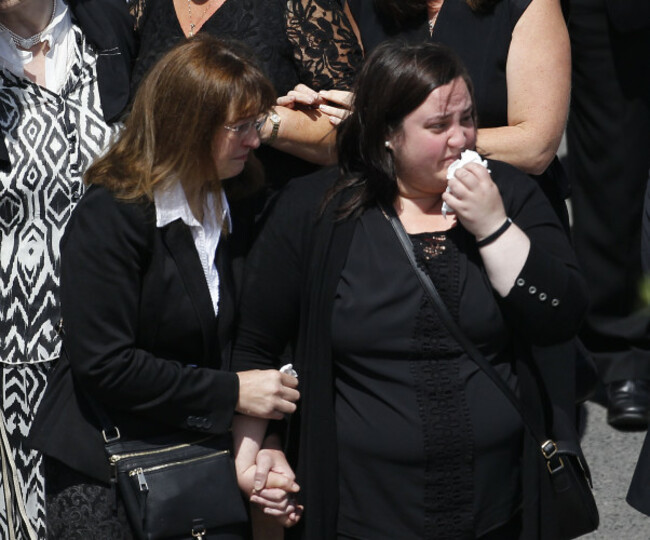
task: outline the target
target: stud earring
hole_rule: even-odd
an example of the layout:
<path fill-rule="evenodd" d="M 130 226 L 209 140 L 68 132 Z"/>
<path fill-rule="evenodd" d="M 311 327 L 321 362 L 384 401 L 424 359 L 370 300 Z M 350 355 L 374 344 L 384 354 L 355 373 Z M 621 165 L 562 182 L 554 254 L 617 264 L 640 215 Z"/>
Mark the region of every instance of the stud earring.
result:
<path fill-rule="evenodd" d="M 386 140 L 388 141 L 385 141 L 385 147 L 389 149 L 390 149 L 390 141 Z"/>

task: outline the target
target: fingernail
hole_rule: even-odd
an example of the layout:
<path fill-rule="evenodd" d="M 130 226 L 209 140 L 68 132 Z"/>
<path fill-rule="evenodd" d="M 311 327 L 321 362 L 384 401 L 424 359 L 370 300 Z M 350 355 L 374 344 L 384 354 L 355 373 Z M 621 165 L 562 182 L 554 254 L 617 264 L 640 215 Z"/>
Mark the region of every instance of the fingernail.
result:
<path fill-rule="evenodd" d="M 254 484 L 254 490 L 256 491 L 260 491 L 262 488 L 263 487 L 261 481 L 255 481 Z"/>

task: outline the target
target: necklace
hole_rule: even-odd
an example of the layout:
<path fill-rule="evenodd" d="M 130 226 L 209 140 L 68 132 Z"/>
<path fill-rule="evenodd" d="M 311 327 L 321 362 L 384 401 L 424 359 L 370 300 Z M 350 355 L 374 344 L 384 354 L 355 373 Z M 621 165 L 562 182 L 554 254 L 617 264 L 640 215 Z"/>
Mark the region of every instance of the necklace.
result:
<path fill-rule="evenodd" d="M 46 26 L 39 32 L 29 37 L 25 38 L 21 37 L 5 26 L 0 23 L 0 29 L 9 33 L 13 42 L 16 46 L 25 50 L 29 50 L 37 44 L 41 42 L 41 36 L 44 30 L 50 26 L 54 20 L 56 8 L 56 0 L 52 0 L 52 11 L 50 19 Z"/>
<path fill-rule="evenodd" d="M 428 27 L 430 36 L 432 36 L 435 24 L 439 13 L 442 6 L 443 1 L 439 0 L 434 0 L 429 2 L 427 7 L 429 14 Z"/>
<path fill-rule="evenodd" d="M 195 33 L 196 24 L 192 23 L 192 12 L 191 8 L 192 4 L 192 0 L 187 0 L 188 7 L 189 23 L 190 29 L 189 33 L 189 37 L 193 37 Z M 205 16 L 211 0 L 209 0 L 205 3 L 203 11 L 197 23 L 199 25 Z"/>

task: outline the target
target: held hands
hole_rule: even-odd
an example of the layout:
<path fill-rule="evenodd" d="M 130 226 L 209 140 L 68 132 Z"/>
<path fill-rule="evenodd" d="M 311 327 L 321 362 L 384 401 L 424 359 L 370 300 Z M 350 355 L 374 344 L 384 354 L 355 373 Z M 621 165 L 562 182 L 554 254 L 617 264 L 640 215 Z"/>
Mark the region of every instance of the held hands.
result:
<path fill-rule="evenodd" d="M 311 108 L 320 110 L 323 114 L 327 115 L 331 123 L 336 126 L 350 114 L 351 105 L 354 94 L 348 91 L 334 90 L 324 90 L 317 92 L 303 84 L 298 84 L 293 90 L 289 91 L 287 95 L 278 98 L 277 104 L 288 108 Z"/>
<path fill-rule="evenodd" d="M 239 380 L 239 396 L 236 411 L 246 415 L 268 419 L 282 419 L 284 415 L 293 413 L 296 409 L 295 402 L 299 399 L 300 395 L 297 389 L 298 379 L 290 375 L 274 370 L 251 370 L 237 373 Z"/>
<path fill-rule="evenodd" d="M 250 498 L 251 502 L 257 504 L 266 515 L 272 516 L 285 527 L 290 527 L 296 524 L 302 515 L 303 507 L 297 504 L 294 495 L 300 489 L 295 480 L 295 476 L 286 459 L 282 450 L 262 449 L 258 454 L 256 461 L 256 469 L 254 475 L 254 488 Z"/>
<path fill-rule="evenodd" d="M 286 527 L 290 527 L 296 524 L 302 515 L 303 507 L 295 502 L 294 496 L 300 489 L 295 480 L 295 476 L 278 444 L 274 444 L 274 437 L 270 436 L 265 442 L 265 446 L 270 446 L 260 450 L 257 454 L 255 463 L 244 470 L 238 470 L 238 480 L 241 490 L 250 497 L 250 501 L 257 505 L 257 510 L 275 523 Z"/>
<path fill-rule="evenodd" d="M 493 233 L 506 221 L 506 214 L 501 196 L 487 169 L 476 163 L 468 163 L 456 171 L 455 176 L 448 181 L 449 191 L 442 194 L 442 198 L 455 212 L 458 218 L 466 229 L 475 236 L 478 242 Z"/>

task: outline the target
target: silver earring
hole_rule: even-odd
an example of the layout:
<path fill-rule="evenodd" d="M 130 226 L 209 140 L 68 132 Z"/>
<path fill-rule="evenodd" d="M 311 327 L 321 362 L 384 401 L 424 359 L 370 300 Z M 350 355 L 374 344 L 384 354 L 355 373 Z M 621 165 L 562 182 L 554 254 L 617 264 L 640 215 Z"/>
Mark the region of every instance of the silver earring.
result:
<path fill-rule="evenodd" d="M 390 141 L 386 140 L 388 141 L 385 141 L 385 147 L 389 149 L 390 149 Z"/>

